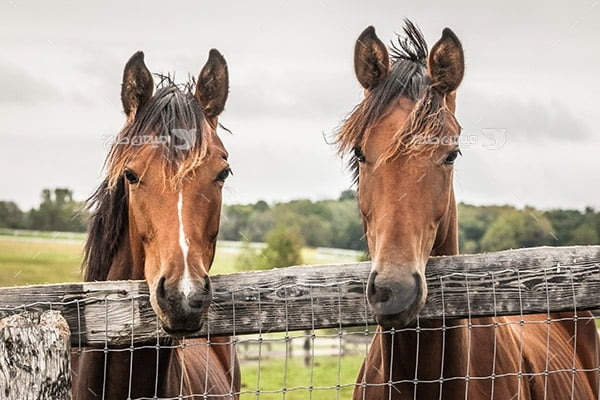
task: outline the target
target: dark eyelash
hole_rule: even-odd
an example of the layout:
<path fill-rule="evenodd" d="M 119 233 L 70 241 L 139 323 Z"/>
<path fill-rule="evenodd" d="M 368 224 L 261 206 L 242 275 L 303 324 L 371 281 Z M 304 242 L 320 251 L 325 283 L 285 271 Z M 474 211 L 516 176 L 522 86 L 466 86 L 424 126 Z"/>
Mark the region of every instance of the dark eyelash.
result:
<path fill-rule="evenodd" d="M 123 174 L 125 178 L 130 184 L 134 184 L 139 183 L 139 178 L 137 174 L 131 170 L 129 169 L 125 169 Z"/>
<path fill-rule="evenodd" d="M 224 182 L 229 176 L 233 174 L 232 168 L 228 167 L 227 168 L 221 171 L 218 175 L 216 179 L 216 181 Z"/>
<path fill-rule="evenodd" d="M 354 147 L 353 149 L 354 155 L 356 158 L 358 162 L 363 162 L 365 161 L 365 157 L 360 147 Z"/>
<path fill-rule="evenodd" d="M 455 160 L 457 159 L 459 155 L 463 155 L 462 154 L 459 148 L 456 150 L 452 151 L 447 157 L 444 162 L 444 163 L 449 165 L 454 164 Z"/>

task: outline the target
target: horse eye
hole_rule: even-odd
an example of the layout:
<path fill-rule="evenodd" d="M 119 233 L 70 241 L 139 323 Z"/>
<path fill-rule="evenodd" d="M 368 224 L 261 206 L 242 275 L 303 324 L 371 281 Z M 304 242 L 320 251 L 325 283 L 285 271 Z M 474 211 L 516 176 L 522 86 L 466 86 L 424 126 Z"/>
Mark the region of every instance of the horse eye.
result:
<path fill-rule="evenodd" d="M 219 173 L 215 181 L 220 182 L 225 182 L 226 179 L 231 175 L 232 175 L 232 171 L 230 167 L 227 167 Z"/>
<path fill-rule="evenodd" d="M 135 184 L 139 183 L 139 178 L 137 174 L 131 170 L 129 169 L 125 169 L 124 173 L 123 173 L 126 180 L 131 184 Z"/>
<path fill-rule="evenodd" d="M 360 147 L 354 147 L 353 152 L 354 150 L 354 154 L 358 162 L 362 162 L 361 163 L 365 161 L 365 157 Z"/>
<path fill-rule="evenodd" d="M 445 164 L 450 165 L 454 164 L 455 161 L 459 155 L 462 155 L 461 151 L 458 149 L 453 151 L 447 156 L 447 157 L 444 162 Z"/>

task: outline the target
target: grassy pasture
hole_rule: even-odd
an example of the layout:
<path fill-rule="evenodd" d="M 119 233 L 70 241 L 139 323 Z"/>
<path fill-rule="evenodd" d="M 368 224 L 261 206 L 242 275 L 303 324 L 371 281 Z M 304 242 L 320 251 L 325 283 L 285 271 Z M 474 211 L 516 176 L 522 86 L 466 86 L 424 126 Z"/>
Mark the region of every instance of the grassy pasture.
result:
<path fill-rule="evenodd" d="M 82 280 L 80 269 L 83 251 L 84 235 L 79 235 L 67 237 L 47 232 L 34 232 L 20 231 L 18 236 L 0 234 L 0 286 L 15 286 L 31 284 L 74 282 Z M 219 243 L 211 274 L 226 274 L 236 272 L 235 265 L 240 248 Z M 339 255 L 323 254 L 312 248 L 305 248 L 302 253 L 305 264 L 319 264 L 355 261 L 357 259 L 349 255 Z"/>
<path fill-rule="evenodd" d="M 241 400 L 259 399 L 264 400 L 274 400 L 278 399 L 295 400 L 311 399 L 316 400 L 347 399 L 351 397 L 353 386 L 362 362 L 364 355 L 350 355 L 340 358 L 336 356 L 328 356 L 314 357 L 314 370 L 305 365 L 302 356 L 298 355 L 287 360 L 283 359 L 267 359 L 260 362 L 242 363 L 242 391 Z M 285 388 L 285 397 L 283 397 L 283 388 Z M 255 395 L 260 390 L 260 396 Z"/>
<path fill-rule="evenodd" d="M 62 241 L 55 240 L 51 241 L 33 238 L 12 238 L 0 237 L 0 286 L 14 286 L 30 284 L 55 283 L 81 281 L 80 269 L 82 254 L 82 242 Z"/>

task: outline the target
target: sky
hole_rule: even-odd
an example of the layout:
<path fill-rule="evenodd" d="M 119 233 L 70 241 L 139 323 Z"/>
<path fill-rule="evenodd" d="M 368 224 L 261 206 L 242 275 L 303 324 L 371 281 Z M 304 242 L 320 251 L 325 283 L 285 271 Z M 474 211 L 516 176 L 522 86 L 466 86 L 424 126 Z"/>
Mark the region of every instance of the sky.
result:
<path fill-rule="evenodd" d="M 341 191 L 352 188 L 350 174 L 330 143 L 336 128 L 364 94 L 353 73 L 353 51 L 356 38 L 370 24 L 387 44 L 402 30 L 403 18 L 410 18 L 421 28 L 431 48 L 445 27 L 450 27 L 462 41 L 467 71 L 457 96 L 457 115 L 462 127 L 462 154 L 455 167 L 456 200 L 474 204 L 510 204 L 520 207 L 528 205 L 543 209 L 600 207 L 600 130 L 597 117 L 600 111 L 600 23 L 600 0 L 562 1 L 445 2 L 363 1 L 355 0 L 218 2 L 195 1 L 143 2 L 101 1 L 94 2 L 1 0 L 0 9 L 0 200 L 13 200 L 25 210 L 38 204 L 42 188 L 69 187 L 80 201 L 86 198 L 102 180 L 106 143 L 122 129 L 125 119 L 119 97 L 123 67 L 133 52 L 143 49 L 147 66 L 153 73 L 174 73 L 178 82 L 198 74 L 211 48 L 217 48 L 227 59 L 230 76 L 230 95 L 220 122 L 232 132 L 219 132 L 229 152 L 234 175 L 226 182 L 224 203 L 277 202 L 300 198 L 317 199 L 337 198 Z"/>

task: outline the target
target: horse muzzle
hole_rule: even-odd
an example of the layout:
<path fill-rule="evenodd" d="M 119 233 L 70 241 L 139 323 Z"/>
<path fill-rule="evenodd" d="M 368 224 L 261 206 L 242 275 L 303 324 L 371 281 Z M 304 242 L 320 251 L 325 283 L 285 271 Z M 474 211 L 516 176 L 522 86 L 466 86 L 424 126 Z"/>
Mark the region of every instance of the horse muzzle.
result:
<path fill-rule="evenodd" d="M 177 336 L 193 333 L 199 331 L 203 325 L 206 313 L 212 300 L 212 288 L 209 276 L 201 279 L 196 279 L 186 282 L 184 286 L 178 281 L 169 282 L 165 277 L 161 277 L 151 294 L 151 300 L 152 306 L 157 315 L 164 330 L 168 333 Z"/>
<path fill-rule="evenodd" d="M 390 274 L 373 270 L 369 275 L 367 287 L 367 298 L 372 311 L 375 315 L 378 324 L 387 329 L 393 328 L 400 329 L 414 322 L 418 314 L 424 306 L 427 293 L 427 289 L 424 281 L 420 274 L 416 272 L 411 274 Z"/>

